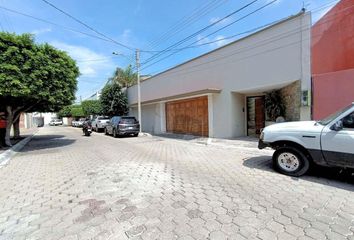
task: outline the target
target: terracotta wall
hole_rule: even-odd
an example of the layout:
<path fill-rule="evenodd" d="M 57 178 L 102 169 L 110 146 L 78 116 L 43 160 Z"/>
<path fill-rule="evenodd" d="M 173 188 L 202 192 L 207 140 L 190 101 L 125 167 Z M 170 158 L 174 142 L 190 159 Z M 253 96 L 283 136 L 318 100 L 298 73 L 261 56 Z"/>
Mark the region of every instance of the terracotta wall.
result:
<path fill-rule="evenodd" d="M 312 50 L 311 48 L 312 61 L 313 100 L 313 119 L 320 119 L 332 113 L 354 101 L 354 10 L 354 0 L 342 0 L 329 12 L 314 25 L 312 29 Z"/>
<path fill-rule="evenodd" d="M 313 103 L 315 107 L 313 109 L 313 119 L 317 120 L 321 119 L 346 106 L 353 102 L 354 102 L 354 68 L 349 70 L 339 71 L 337 72 L 318 75 L 313 76 L 313 86 L 315 90 L 313 96 Z"/>

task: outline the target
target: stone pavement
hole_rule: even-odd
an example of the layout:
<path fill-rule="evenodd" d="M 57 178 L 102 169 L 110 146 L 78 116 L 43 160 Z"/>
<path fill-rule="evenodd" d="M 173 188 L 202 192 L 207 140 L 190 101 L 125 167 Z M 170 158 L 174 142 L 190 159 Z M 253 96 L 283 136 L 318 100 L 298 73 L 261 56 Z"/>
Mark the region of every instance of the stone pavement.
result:
<path fill-rule="evenodd" d="M 26 129 L 22 129 L 21 127 L 20 131 L 21 133 L 21 137 L 18 139 L 13 139 L 12 137 L 11 142 L 14 146 L 16 144 L 25 138 L 30 136 L 34 134 L 34 133 L 38 131 L 38 128 L 32 127 L 34 128 Z M 11 148 L 12 147 L 2 147 L 0 144 L 0 154 L 4 153 L 7 150 Z"/>
<path fill-rule="evenodd" d="M 193 143 L 158 137 L 120 138 L 116 139 L 93 132 L 92 137 L 84 137 L 79 129 L 61 127 L 41 128 L 34 139 L 5 167 L 0 170 L 0 239 L 74 239 L 219 239 L 354 239 L 354 182 L 346 183 L 344 179 L 336 180 L 329 176 L 337 172 L 331 172 L 327 175 L 311 175 L 300 178 L 291 178 L 272 171 L 269 153 L 250 148 L 240 152 L 240 149 Z"/>

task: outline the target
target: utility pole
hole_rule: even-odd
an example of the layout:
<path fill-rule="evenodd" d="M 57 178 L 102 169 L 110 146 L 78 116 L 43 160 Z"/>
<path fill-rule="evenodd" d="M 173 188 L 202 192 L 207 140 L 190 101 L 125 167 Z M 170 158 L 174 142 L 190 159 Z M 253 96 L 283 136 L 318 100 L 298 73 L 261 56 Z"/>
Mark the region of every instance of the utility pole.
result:
<path fill-rule="evenodd" d="M 142 131 L 141 111 L 141 97 L 140 80 L 140 50 L 138 49 L 136 49 L 136 59 L 137 75 L 137 79 L 138 97 L 138 119 L 140 127 L 139 128 L 139 133 L 143 132 Z"/>

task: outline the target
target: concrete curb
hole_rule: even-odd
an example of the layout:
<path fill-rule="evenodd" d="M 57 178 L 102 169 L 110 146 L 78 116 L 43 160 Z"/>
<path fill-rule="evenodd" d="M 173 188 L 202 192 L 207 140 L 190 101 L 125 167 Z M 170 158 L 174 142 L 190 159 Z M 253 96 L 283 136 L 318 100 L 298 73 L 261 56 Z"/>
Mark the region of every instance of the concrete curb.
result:
<path fill-rule="evenodd" d="M 38 131 L 36 131 L 31 135 L 22 140 L 9 149 L 4 152 L 5 153 L 0 154 L 0 168 L 1 168 L 7 165 L 11 159 L 12 158 L 31 140 Z"/>

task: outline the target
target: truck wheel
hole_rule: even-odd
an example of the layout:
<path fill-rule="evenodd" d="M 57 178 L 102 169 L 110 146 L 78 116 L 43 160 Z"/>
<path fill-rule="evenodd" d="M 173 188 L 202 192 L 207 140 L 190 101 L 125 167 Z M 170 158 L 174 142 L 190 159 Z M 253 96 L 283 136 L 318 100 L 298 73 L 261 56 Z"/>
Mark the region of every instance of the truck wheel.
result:
<path fill-rule="evenodd" d="M 273 155 L 273 164 L 275 168 L 277 171 L 286 175 L 298 177 L 304 175 L 308 170 L 310 166 L 309 160 L 308 159 L 301 151 L 294 147 L 288 146 L 284 147 L 282 147 L 275 151 Z"/>

